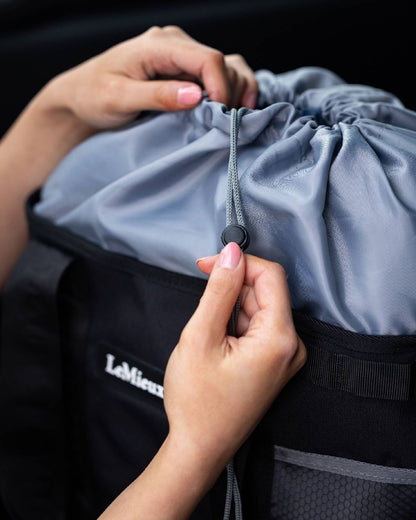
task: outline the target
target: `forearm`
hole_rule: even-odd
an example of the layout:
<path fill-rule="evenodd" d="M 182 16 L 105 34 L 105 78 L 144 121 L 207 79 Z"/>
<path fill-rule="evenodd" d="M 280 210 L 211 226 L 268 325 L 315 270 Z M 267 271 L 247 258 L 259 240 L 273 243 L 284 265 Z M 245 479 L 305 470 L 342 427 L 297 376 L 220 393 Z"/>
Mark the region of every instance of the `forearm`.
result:
<path fill-rule="evenodd" d="M 106 510 L 98 520 L 136 520 L 146 518 L 154 520 L 183 520 L 188 518 L 199 502 L 214 483 L 220 472 L 224 463 L 213 457 L 208 460 L 190 446 L 182 439 L 177 442 L 168 436 L 155 457 L 145 470 Z"/>
<path fill-rule="evenodd" d="M 33 99 L 0 142 L 0 195 L 1 199 L 0 210 L 0 291 L 3 286 L 27 240 L 27 227 L 24 212 L 24 203 L 29 194 L 44 183 L 49 174 L 64 156 L 76 145 L 92 133 L 92 129 L 80 121 L 66 107 L 60 91 L 60 78 L 56 78 L 43 88 L 41 92 Z"/>

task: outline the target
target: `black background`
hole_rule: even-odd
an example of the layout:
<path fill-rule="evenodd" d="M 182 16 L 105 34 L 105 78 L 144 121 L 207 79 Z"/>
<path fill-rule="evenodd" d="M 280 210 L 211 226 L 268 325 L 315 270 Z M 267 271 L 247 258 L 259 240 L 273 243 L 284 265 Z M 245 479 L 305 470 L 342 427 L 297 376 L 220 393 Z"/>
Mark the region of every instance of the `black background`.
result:
<path fill-rule="evenodd" d="M 370 0 L 267 0 L 249 1 L 243 0 L 179 1 L 157 0 L 150 2 L 119 0 L 74 0 L 70 1 L 50 0 L 0 0 L 0 135 L 2 135 L 33 95 L 54 75 L 129 37 L 139 34 L 153 25 L 177 24 L 196 39 L 228 53 L 242 53 L 253 69 L 266 68 L 276 73 L 307 65 L 323 66 L 332 70 L 349 82 L 375 86 L 395 93 L 409 109 L 416 109 L 413 80 L 414 23 L 410 14 L 409 1 L 397 0 L 390 2 Z"/>

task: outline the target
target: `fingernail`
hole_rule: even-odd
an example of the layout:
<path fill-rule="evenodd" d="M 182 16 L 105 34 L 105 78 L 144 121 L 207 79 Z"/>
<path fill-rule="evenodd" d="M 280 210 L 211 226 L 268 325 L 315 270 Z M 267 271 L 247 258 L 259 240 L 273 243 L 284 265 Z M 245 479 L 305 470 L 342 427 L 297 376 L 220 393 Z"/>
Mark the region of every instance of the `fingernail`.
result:
<path fill-rule="evenodd" d="M 196 263 L 199 264 L 199 262 L 210 260 L 214 255 L 213 256 L 209 256 L 203 257 L 196 259 Z"/>
<path fill-rule="evenodd" d="M 199 88 L 197 85 L 184 87 L 179 88 L 177 94 L 177 99 L 179 103 L 183 105 L 190 106 L 197 104 L 201 100 L 202 96 L 202 91 L 200 87 Z"/>
<path fill-rule="evenodd" d="M 247 108 L 254 109 L 255 109 L 257 101 L 257 93 L 252 93 L 248 95 L 246 104 Z"/>
<path fill-rule="evenodd" d="M 234 270 L 239 263 L 242 253 L 240 248 L 237 243 L 233 242 L 228 243 L 223 249 L 220 254 L 218 265 L 223 268 Z"/>

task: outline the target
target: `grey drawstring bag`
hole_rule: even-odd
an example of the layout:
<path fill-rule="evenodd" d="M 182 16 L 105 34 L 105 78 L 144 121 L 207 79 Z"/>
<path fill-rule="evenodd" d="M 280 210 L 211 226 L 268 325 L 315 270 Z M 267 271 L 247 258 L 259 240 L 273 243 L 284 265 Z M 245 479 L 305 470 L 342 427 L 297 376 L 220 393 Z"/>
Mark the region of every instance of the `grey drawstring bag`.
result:
<path fill-rule="evenodd" d="M 246 111 L 241 119 L 238 144 L 238 163 L 243 211 L 251 237 L 248 252 L 283 264 L 288 274 L 293 307 L 307 314 L 349 330 L 371 334 L 405 334 L 413 331 L 416 310 L 415 241 L 416 179 L 416 114 L 404 108 L 394 95 L 372 87 L 347 84 L 331 72 L 320 68 L 302 68 L 285 74 L 275 75 L 268 71 L 258 71 L 259 94 L 258 109 Z M 145 115 L 127 128 L 98 135 L 83 143 L 66 157 L 43 188 L 41 202 L 36 208 L 37 213 L 108 250 L 134 257 L 144 262 L 180 273 L 201 277 L 195 263 L 195 258 L 217 253 L 221 246 L 220 236 L 224 227 L 230 135 L 230 114 L 223 105 L 206 99 L 192 111 Z"/>
<path fill-rule="evenodd" d="M 308 363 L 285 387 L 263 420 L 193 515 L 196 520 L 230 519 L 301 520 L 328 518 L 336 520 L 413 520 L 416 516 L 416 402 L 415 397 L 416 231 L 416 114 L 404 108 L 396 97 L 376 88 L 347 84 L 328 70 L 305 67 L 285 74 L 258 71 L 259 95 L 257 110 L 231 110 L 206 98 L 193 110 L 175 113 L 146 113 L 128 127 L 94 136 L 73 150 L 61 163 L 40 192 L 30 196 L 27 209 L 31 239 L 2 295 L 2 354 L 0 448 L 0 493 L 11 518 L 95 518 L 147 464 L 164 440 L 168 427 L 163 405 L 163 373 L 171 351 L 200 298 L 206 281 L 195 265 L 195 258 L 219 252 L 230 228 L 243 234 L 247 252 L 280 262 L 287 271 L 296 328 L 308 350 Z"/>

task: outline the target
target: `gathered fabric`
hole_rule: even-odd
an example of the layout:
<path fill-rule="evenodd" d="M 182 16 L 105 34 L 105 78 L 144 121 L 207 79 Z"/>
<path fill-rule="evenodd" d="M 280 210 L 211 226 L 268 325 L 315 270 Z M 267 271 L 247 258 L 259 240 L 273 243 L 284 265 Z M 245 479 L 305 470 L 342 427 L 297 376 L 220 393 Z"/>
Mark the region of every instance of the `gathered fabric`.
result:
<path fill-rule="evenodd" d="M 293 308 L 318 319 L 352 331 L 370 334 L 415 334 L 416 296 L 416 113 L 405 108 L 394 95 L 374 87 L 348 84 L 332 72 L 322 68 L 305 67 L 281 74 L 263 70 L 256 72 L 259 88 L 257 109 L 246 110 L 240 120 L 237 152 L 242 211 L 251 238 L 247 252 L 282 264 L 287 272 Z M 118 130 L 103 132 L 85 141 L 66 156 L 43 187 L 41 200 L 34 209 L 37 213 L 104 248 L 168 270 L 203 278 L 195 263 L 196 258 L 217 253 L 222 248 L 221 235 L 226 221 L 227 173 L 230 150 L 230 111 L 223 105 L 205 98 L 195 109 L 181 112 L 143 114 L 133 123 Z"/>

